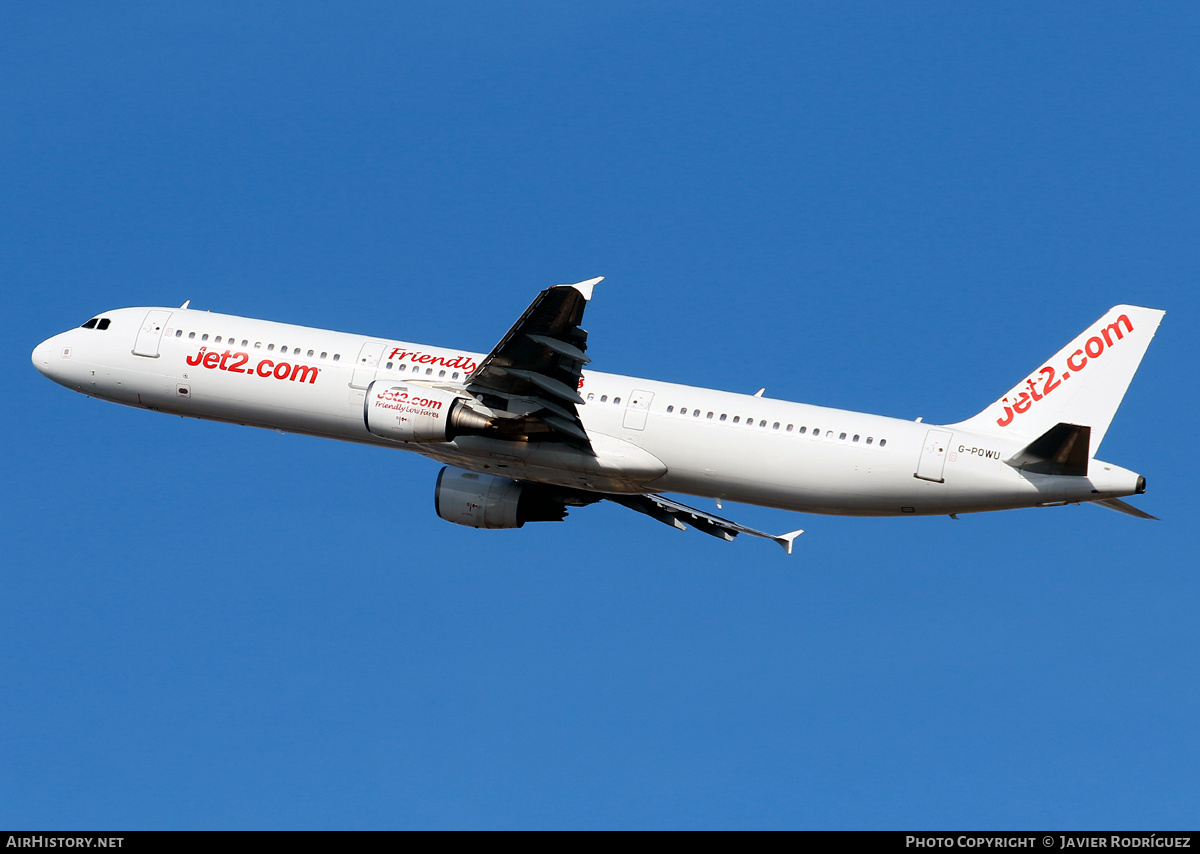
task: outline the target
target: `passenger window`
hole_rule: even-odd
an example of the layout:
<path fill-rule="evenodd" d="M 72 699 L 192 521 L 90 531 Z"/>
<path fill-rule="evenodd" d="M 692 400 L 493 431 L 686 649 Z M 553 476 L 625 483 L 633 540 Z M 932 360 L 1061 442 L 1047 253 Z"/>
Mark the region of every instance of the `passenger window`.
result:
<path fill-rule="evenodd" d="M 176 330 L 175 337 L 180 338 L 178 337 L 182 337 L 183 332 L 181 329 L 177 329 L 179 330 Z"/>
<path fill-rule="evenodd" d="M 459 373 L 455 371 L 452 375 L 452 379 L 456 380 L 459 379 Z"/>
<path fill-rule="evenodd" d="M 254 347 L 255 350 L 261 349 L 263 343 L 259 342 L 255 342 Z"/>
<path fill-rule="evenodd" d="M 321 359 L 326 359 L 327 357 L 327 352 L 323 352 L 319 355 Z"/>
<path fill-rule="evenodd" d="M 201 335 L 201 340 L 204 341 L 208 341 L 209 337 L 210 336 L 206 333 Z"/>
<path fill-rule="evenodd" d="M 446 373 L 446 371 L 444 370 L 440 370 L 438 376 L 440 377 L 438 378 L 445 377 Z"/>
<path fill-rule="evenodd" d="M 879 442 L 879 446 L 882 447 L 886 446 L 886 439 L 881 439 Z"/>
<path fill-rule="evenodd" d="M 873 443 L 873 437 L 867 437 L 866 442 L 869 445 Z"/>
<path fill-rule="evenodd" d="M 714 415 L 714 412 L 710 411 L 706 414 L 706 419 L 709 420 L 713 419 Z"/>
<path fill-rule="evenodd" d="M 340 361 L 340 354 L 335 353 L 333 357 L 333 361 L 336 362 Z"/>
<path fill-rule="evenodd" d="M 847 437 L 847 434 L 843 432 L 843 433 L 840 434 L 839 439 L 844 441 Z"/>
<path fill-rule="evenodd" d="M 740 416 L 734 416 L 731 422 L 735 424 L 740 423 Z"/>
<path fill-rule="evenodd" d="M 801 434 L 805 434 L 807 430 L 806 426 L 801 426 L 798 432 Z"/>
<path fill-rule="evenodd" d="M 301 352 L 301 348 L 297 347 L 293 349 L 293 355 L 299 355 Z"/>
<path fill-rule="evenodd" d="M 856 443 L 860 441 L 860 435 L 856 434 L 853 437 L 852 441 Z"/>
<path fill-rule="evenodd" d="M 674 409 L 673 405 L 669 405 L 666 409 L 667 414 L 668 413 L 673 413 Z M 592 395 L 589 394 L 588 399 L 592 399 Z"/>
<path fill-rule="evenodd" d="M 194 332 L 189 332 L 188 337 L 189 339 L 193 339 L 196 337 L 196 333 L 193 331 Z"/>
<path fill-rule="evenodd" d="M 600 402 L 602 403 L 606 403 L 607 401 L 607 395 L 601 395 Z"/>
<path fill-rule="evenodd" d="M 818 428 L 813 428 L 813 430 L 812 435 L 819 438 L 820 434 L 820 429 Z"/>
<path fill-rule="evenodd" d="M 267 347 L 268 351 L 274 351 L 275 347 L 274 343 L 270 343 Z"/>
<path fill-rule="evenodd" d="M 781 427 L 780 422 L 774 422 L 772 429 L 777 430 Z"/>
<path fill-rule="evenodd" d="M 386 363 L 386 368 L 390 370 L 391 369 L 393 368 L 393 362 L 390 361 Z"/>
<path fill-rule="evenodd" d="M 793 432 L 794 426 L 795 425 L 789 424 L 786 427 L 786 432 Z"/>
<path fill-rule="evenodd" d="M 314 353 L 315 352 L 311 349 L 307 351 L 307 356 L 309 357 L 313 357 Z"/>
<path fill-rule="evenodd" d="M 244 338 L 241 342 L 241 346 L 244 347 L 248 346 L 248 340 Z"/>
<path fill-rule="evenodd" d="M 98 322 L 98 318 L 93 318 L 83 324 L 81 328 L 90 329 L 94 329 Z"/>
<path fill-rule="evenodd" d="M 680 412 L 681 415 L 687 415 L 687 409 L 681 407 Z"/>
<path fill-rule="evenodd" d="M 216 336 L 214 340 L 214 343 L 218 343 L 218 344 L 222 342 L 222 337 L 220 336 Z"/>
<path fill-rule="evenodd" d="M 693 410 L 693 417 L 697 417 L 698 418 L 702 412 L 698 409 L 694 409 L 696 410 Z"/>
<path fill-rule="evenodd" d="M 613 401 L 614 405 L 619 405 L 621 401 L 621 397 L 615 397 Z"/>
<path fill-rule="evenodd" d="M 767 423 L 765 420 L 761 420 L 759 424 L 760 427 L 766 427 Z"/>
<path fill-rule="evenodd" d="M 722 422 L 726 421 L 727 417 L 727 414 L 723 413 L 722 413 L 718 419 Z"/>

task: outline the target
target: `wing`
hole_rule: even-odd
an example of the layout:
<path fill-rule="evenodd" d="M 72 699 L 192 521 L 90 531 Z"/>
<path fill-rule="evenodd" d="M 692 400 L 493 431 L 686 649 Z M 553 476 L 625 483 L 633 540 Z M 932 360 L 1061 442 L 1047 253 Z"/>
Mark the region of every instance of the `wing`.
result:
<path fill-rule="evenodd" d="M 771 540 L 781 545 L 790 556 L 793 540 L 804 532 L 799 530 L 777 536 L 762 532 L 653 494 L 633 495 L 606 494 L 605 498 L 650 516 L 664 523 L 682 530 L 688 525 L 711 535 L 732 541 L 737 534 L 742 533 Z"/>
<path fill-rule="evenodd" d="M 555 286 L 542 291 L 514 325 L 466 380 L 465 388 L 493 410 L 498 419 L 497 426 L 504 431 L 526 435 L 539 434 L 541 439 L 555 437 L 591 448 L 576 407 L 584 402 L 578 392 L 582 368 L 589 360 L 585 354 L 587 334 L 579 325 L 593 288 L 603 276 L 580 283 Z"/>

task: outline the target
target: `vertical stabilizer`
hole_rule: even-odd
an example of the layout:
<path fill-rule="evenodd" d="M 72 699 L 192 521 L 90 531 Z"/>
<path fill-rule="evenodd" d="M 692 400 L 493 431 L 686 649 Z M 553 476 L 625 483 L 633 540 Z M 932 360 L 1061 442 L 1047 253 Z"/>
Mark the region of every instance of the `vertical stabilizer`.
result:
<path fill-rule="evenodd" d="M 953 426 L 985 435 L 1000 435 L 1028 441 L 1038 438 L 1059 423 L 1090 427 L 1090 456 L 1094 456 L 1165 313 L 1161 310 L 1118 304 L 1050 359 L 976 416 Z"/>

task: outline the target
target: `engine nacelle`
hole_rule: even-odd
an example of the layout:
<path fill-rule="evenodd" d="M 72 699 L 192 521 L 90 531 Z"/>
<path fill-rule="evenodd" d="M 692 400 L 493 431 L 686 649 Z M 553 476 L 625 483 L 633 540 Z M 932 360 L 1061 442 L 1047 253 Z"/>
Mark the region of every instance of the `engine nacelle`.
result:
<path fill-rule="evenodd" d="M 519 528 L 529 521 L 561 521 L 567 516 L 564 503 L 555 499 L 546 488 L 533 484 L 525 484 L 506 478 L 472 472 L 447 465 L 439 474 L 435 490 L 435 504 L 437 515 L 444 520 L 473 528 Z"/>
<path fill-rule="evenodd" d="M 365 399 L 365 423 L 368 431 L 377 436 L 396 441 L 422 443 L 451 441 L 458 435 L 484 432 L 490 423 L 490 418 L 470 408 L 465 396 L 452 391 L 391 381 L 376 381 L 368 388 Z"/>

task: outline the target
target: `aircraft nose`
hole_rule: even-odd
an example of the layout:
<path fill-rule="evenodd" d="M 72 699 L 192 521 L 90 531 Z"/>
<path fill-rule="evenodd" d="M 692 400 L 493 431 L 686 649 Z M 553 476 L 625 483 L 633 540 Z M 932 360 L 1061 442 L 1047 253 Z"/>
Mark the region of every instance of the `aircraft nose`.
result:
<path fill-rule="evenodd" d="M 61 333 L 42 342 L 35 347 L 31 356 L 32 363 L 39 372 L 51 379 L 57 380 L 58 366 L 62 359 L 70 358 L 70 345 L 64 341 L 64 333 Z"/>
<path fill-rule="evenodd" d="M 44 375 L 48 374 L 50 362 L 50 355 L 52 351 L 52 339 L 47 339 L 35 347 L 32 353 L 32 363 L 37 370 Z"/>

